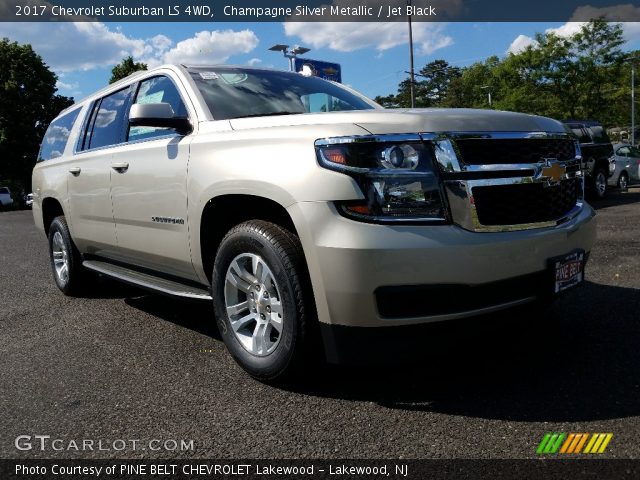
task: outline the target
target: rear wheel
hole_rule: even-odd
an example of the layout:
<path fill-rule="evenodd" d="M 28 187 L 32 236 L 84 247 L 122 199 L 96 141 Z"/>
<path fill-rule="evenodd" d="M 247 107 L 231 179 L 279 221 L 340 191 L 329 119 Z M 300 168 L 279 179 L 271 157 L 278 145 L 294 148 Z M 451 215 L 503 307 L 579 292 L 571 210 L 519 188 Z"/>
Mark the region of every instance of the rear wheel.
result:
<path fill-rule="evenodd" d="M 618 186 L 622 191 L 626 191 L 628 187 L 628 177 L 626 172 L 622 172 L 618 180 Z"/>
<path fill-rule="evenodd" d="M 607 172 L 601 168 L 597 168 L 594 173 L 594 177 L 593 184 L 594 192 L 597 198 L 601 199 L 605 197 L 607 190 Z"/>
<path fill-rule="evenodd" d="M 54 279 L 58 287 L 65 295 L 72 296 L 78 295 L 84 291 L 86 287 L 86 273 L 83 268 L 81 256 L 73 242 L 64 216 L 59 216 L 54 219 L 50 225 L 48 234 L 50 253 L 50 258 Z"/>
<path fill-rule="evenodd" d="M 305 362 L 310 318 L 314 309 L 308 296 L 307 275 L 303 252 L 298 237 L 278 225 L 263 221 L 253 220 L 238 225 L 229 231 L 220 244 L 215 260 L 212 277 L 212 295 L 214 299 L 214 308 L 221 335 L 229 351 L 239 365 L 253 377 L 267 381 L 286 378 L 300 369 Z"/>

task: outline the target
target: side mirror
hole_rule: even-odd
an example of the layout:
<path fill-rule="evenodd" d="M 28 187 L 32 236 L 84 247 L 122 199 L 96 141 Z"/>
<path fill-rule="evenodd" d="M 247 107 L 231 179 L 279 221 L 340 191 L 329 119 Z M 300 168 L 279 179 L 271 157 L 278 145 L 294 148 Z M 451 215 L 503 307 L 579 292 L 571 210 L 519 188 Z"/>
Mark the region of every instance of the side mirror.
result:
<path fill-rule="evenodd" d="M 175 129 L 179 134 L 189 134 L 192 130 L 192 125 L 187 117 L 175 116 L 174 112 L 170 104 L 166 103 L 151 103 L 149 104 L 132 104 L 129 114 L 129 125 L 134 126 L 161 127 L 166 127 Z"/>

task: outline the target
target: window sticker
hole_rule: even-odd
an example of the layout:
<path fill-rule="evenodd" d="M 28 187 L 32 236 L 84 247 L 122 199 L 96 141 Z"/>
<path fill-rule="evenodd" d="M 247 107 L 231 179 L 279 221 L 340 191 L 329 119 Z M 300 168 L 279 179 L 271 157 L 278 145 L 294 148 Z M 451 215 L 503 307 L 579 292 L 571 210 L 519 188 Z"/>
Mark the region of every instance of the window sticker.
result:
<path fill-rule="evenodd" d="M 221 75 L 222 79 L 228 84 L 233 85 L 241 83 L 248 79 L 248 75 L 245 73 L 224 73 L 222 74 Z"/>
<path fill-rule="evenodd" d="M 160 91 L 152 94 L 143 96 L 138 98 L 137 103 L 140 104 L 154 104 L 162 102 L 163 97 L 164 95 L 164 91 Z"/>
<path fill-rule="evenodd" d="M 200 77 L 204 80 L 217 80 L 219 77 L 217 73 L 209 71 L 205 71 L 207 72 L 199 72 Z"/>

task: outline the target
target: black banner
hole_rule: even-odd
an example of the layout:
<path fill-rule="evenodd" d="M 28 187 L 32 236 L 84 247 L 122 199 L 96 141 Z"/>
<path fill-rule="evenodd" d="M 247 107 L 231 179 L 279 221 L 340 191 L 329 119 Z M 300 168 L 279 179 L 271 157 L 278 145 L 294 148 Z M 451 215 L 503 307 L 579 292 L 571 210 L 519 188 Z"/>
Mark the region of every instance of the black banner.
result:
<path fill-rule="evenodd" d="M 0 6 L 0 22 L 80 21 L 123 22 L 264 22 L 284 21 L 301 22 L 405 22 L 408 17 L 417 22 L 556 21 L 587 21 L 601 17 L 614 22 L 640 20 L 640 7 L 637 2 L 618 0 L 540 0 L 533 2 L 522 2 L 511 0 L 4 0 Z"/>
<path fill-rule="evenodd" d="M 470 479 L 573 479 L 636 479 L 640 477 L 640 461 L 626 460 L 579 459 L 561 460 L 542 458 L 530 460 L 295 460 L 216 460 L 204 459 L 180 460 L 0 460 L 0 475 L 2 479 L 123 479 L 150 478 L 177 479 L 249 479 L 272 480 L 286 478 L 328 480 L 363 479 L 419 480 L 446 478 L 455 480 Z"/>

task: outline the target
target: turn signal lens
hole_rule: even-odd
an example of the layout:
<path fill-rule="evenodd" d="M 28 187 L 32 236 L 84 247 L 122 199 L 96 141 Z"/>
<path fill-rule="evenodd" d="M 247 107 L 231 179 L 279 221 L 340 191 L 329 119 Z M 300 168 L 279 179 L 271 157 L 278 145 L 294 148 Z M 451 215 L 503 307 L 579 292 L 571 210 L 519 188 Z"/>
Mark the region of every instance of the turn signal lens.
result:
<path fill-rule="evenodd" d="M 347 165 L 347 158 L 343 150 L 339 148 L 328 148 L 323 151 L 325 158 L 329 161 L 333 163 L 343 165 Z"/>

